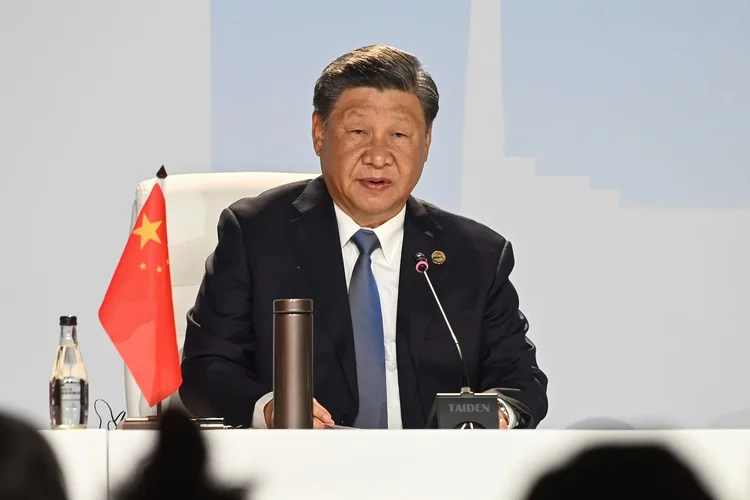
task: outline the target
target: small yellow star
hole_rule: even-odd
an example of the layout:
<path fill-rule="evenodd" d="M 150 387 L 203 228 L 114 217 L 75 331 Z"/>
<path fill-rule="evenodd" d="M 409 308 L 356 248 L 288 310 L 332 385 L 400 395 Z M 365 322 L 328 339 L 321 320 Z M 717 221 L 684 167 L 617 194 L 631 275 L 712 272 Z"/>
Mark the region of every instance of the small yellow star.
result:
<path fill-rule="evenodd" d="M 146 265 L 145 263 L 141 263 L 139 267 L 141 270 L 145 270 L 146 269 Z"/>
<path fill-rule="evenodd" d="M 152 240 L 158 243 L 161 243 L 159 236 L 157 232 L 158 229 L 162 223 L 162 221 L 151 222 L 145 214 L 143 214 L 141 224 L 139 227 L 133 230 L 133 234 L 137 235 L 141 237 L 140 246 L 141 250 L 145 246 L 148 241 Z"/>
<path fill-rule="evenodd" d="M 157 266 L 156 271 L 158 272 L 156 273 L 161 273 L 163 269 L 162 268 L 161 266 Z"/>
<path fill-rule="evenodd" d="M 170 265 L 168 258 L 166 261 L 166 265 L 169 266 L 169 263 Z"/>

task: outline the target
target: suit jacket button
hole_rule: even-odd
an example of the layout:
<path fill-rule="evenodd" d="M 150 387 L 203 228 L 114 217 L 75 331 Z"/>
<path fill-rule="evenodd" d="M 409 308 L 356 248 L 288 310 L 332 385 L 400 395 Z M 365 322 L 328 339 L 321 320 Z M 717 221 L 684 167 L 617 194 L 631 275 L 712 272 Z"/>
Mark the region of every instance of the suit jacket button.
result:
<path fill-rule="evenodd" d="M 342 426 L 350 426 L 352 425 L 351 418 L 348 414 L 343 414 L 340 421 Z"/>

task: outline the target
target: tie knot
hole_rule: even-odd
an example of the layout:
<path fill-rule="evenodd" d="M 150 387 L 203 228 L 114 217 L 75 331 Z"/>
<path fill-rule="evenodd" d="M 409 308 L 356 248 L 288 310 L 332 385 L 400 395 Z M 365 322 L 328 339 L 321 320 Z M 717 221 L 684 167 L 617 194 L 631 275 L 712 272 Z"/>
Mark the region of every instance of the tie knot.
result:
<path fill-rule="evenodd" d="M 381 245 L 376 234 L 372 231 L 360 229 L 351 238 L 359 250 L 360 253 L 369 255 Z"/>

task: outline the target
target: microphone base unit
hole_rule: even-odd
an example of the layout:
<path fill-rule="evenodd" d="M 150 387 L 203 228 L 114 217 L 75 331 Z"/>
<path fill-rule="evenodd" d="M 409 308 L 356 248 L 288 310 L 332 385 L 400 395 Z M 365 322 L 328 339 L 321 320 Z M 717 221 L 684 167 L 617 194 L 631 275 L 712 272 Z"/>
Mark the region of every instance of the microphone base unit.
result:
<path fill-rule="evenodd" d="M 428 421 L 428 426 L 432 428 L 468 430 L 479 429 L 498 429 L 500 422 L 498 411 L 497 394 L 476 394 L 467 388 L 462 388 L 461 393 L 437 393 Z"/>
<path fill-rule="evenodd" d="M 146 417 L 130 417 L 123 420 L 121 424 L 116 428 L 119 430 L 159 430 L 159 424 L 160 416 L 148 416 Z M 225 429 L 224 418 L 190 418 L 192 422 L 199 426 L 200 430 L 206 430 Z"/>

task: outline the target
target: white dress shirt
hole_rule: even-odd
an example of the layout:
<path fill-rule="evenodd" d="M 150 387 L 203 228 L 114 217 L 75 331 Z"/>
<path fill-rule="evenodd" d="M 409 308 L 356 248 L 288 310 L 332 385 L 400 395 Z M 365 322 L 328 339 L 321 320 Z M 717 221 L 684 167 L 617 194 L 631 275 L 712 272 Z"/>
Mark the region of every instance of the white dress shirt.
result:
<path fill-rule="evenodd" d="M 406 207 L 404 207 L 396 216 L 375 229 L 371 229 L 378 237 L 381 246 L 371 254 L 372 268 L 380 298 L 383 323 L 385 355 L 388 425 L 388 429 L 402 429 L 401 412 L 397 366 L 396 337 L 396 328 L 399 279 Z M 338 226 L 346 280 L 348 290 L 354 266 L 359 256 L 359 251 L 351 238 L 361 227 L 334 203 L 334 208 Z M 260 398 L 256 403 L 252 421 L 252 428 L 267 428 L 263 411 L 268 402 L 273 398 L 273 393 L 268 393 Z"/>

